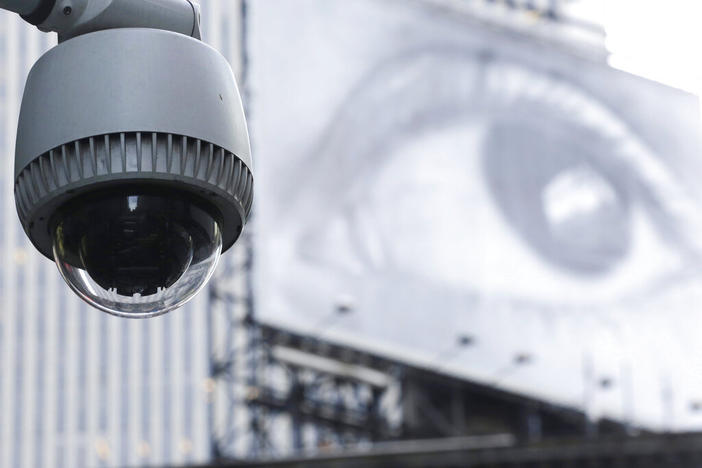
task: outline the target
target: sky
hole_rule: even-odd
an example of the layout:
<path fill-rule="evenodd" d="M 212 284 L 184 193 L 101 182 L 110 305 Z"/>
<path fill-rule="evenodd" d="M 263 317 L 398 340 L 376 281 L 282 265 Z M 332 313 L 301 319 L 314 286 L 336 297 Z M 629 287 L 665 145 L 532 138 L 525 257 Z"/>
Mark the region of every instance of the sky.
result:
<path fill-rule="evenodd" d="M 702 55 L 699 48 L 702 43 L 702 29 L 699 24 L 702 19 L 702 2 L 694 0 L 583 0 L 573 7 L 573 13 L 586 18 L 590 18 L 604 26 L 606 34 L 606 48 L 610 52 L 609 63 L 613 67 L 645 77 L 698 95 L 702 94 Z"/>

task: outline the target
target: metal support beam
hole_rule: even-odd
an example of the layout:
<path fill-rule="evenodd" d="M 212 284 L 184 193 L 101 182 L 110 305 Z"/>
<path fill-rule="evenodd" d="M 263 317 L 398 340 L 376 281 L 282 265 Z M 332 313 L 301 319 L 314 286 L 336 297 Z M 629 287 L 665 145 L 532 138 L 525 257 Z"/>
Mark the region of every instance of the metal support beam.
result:
<path fill-rule="evenodd" d="M 681 434 L 676 435 L 651 435 L 636 437 L 621 437 L 601 439 L 554 439 L 535 444 L 517 445 L 514 437 L 510 435 L 501 435 L 425 440 L 410 440 L 377 444 L 369 450 L 355 450 L 327 455 L 258 461 L 224 463 L 216 466 L 259 468 L 382 468 L 390 466 L 400 466 L 406 468 L 485 468 L 530 467 L 567 468 L 587 466 L 629 468 L 645 466 L 660 468 L 697 468 L 702 465 L 702 434 Z"/>

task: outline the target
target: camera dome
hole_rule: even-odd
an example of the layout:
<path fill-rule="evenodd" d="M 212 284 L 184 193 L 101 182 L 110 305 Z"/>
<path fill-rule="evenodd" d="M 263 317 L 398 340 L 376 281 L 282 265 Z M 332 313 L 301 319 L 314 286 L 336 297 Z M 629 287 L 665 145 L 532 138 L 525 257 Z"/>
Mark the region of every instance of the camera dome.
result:
<path fill-rule="evenodd" d="M 216 50 L 191 37 L 168 31 L 132 28 L 91 32 L 62 42 L 39 59 L 28 76 L 19 118 L 15 162 L 15 199 L 21 225 L 38 251 L 55 262 L 70 287 L 90 304 L 106 312 L 125 317 L 151 317 L 179 307 L 198 292 L 211 276 L 220 254 L 230 248 L 240 236 L 253 204 L 253 176 L 248 134 L 241 99 L 229 64 Z"/>
<path fill-rule="evenodd" d="M 191 298 L 205 285 L 215 268 L 222 250 L 222 240 L 218 221 L 198 203 L 177 193 L 160 193 L 138 188 L 124 189 L 86 195 L 70 202 L 56 213 L 52 222 L 54 259 L 63 277 L 72 289 L 91 305 L 114 315 L 134 317 L 149 317 L 162 314 L 180 306 Z"/>

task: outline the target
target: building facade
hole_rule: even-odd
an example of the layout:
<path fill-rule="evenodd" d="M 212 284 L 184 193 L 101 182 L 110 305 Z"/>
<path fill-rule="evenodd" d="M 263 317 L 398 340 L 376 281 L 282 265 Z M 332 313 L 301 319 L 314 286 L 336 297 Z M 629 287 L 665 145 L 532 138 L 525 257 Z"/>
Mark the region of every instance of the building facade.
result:
<path fill-rule="evenodd" d="M 53 263 L 40 255 L 24 235 L 16 214 L 13 192 L 14 145 L 17 120 L 25 79 L 33 63 L 47 50 L 56 44 L 56 35 L 42 33 L 22 21 L 17 15 L 0 12 L 0 152 L 4 156 L 0 165 L 0 248 L 4 257 L 0 271 L 0 466 L 25 467 L 138 466 L 207 462 L 211 453 L 210 432 L 209 337 L 209 297 L 206 290 L 185 307 L 163 317 L 142 321 L 115 318 L 87 306 L 65 285 Z M 224 53 L 238 72 L 240 4 L 235 1 L 207 1 L 202 3 L 205 40 Z"/>

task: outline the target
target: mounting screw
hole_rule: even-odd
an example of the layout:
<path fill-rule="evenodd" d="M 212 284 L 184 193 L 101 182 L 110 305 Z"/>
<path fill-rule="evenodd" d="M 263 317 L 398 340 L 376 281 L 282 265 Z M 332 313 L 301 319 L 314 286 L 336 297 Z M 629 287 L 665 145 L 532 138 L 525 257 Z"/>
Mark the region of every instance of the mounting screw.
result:
<path fill-rule="evenodd" d="M 70 6 L 65 6 L 63 10 L 63 14 L 66 16 L 70 16 L 72 12 L 72 7 Z"/>
<path fill-rule="evenodd" d="M 474 344 L 475 340 L 472 336 L 468 335 L 459 335 L 457 339 L 457 344 L 462 347 L 468 347 Z"/>

